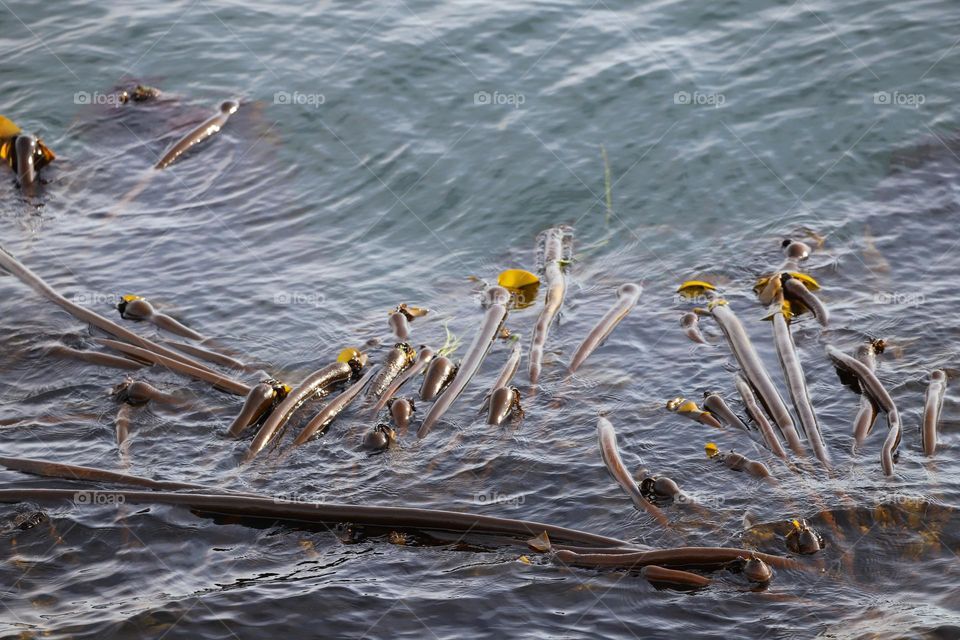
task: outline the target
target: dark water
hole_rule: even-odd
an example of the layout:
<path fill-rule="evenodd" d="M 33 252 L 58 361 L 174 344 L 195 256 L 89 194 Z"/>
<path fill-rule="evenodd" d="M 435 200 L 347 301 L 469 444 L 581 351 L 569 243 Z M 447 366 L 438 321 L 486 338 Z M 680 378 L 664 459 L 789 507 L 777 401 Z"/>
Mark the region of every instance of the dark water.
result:
<path fill-rule="evenodd" d="M 470 275 L 491 281 L 505 267 L 533 268 L 535 235 L 555 223 L 576 226 L 576 251 L 565 308 L 549 339 L 541 393 L 525 402 L 526 420 L 505 429 L 486 427 L 479 415 L 483 394 L 509 350 L 500 343 L 446 421 L 421 442 L 410 436 L 387 455 L 368 457 L 357 446 L 368 419 L 345 415 L 326 434 L 282 462 L 269 454 L 237 473 L 245 444 L 224 437 L 241 401 L 159 370 L 142 374 L 154 385 L 194 402 L 190 409 L 145 408 L 134 415 L 130 473 L 334 502 L 426 506 L 542 520 L 658 546 L 747 544 L 785 554 L 774 523 L 803 516 L 825 530 L 824 573 L 780 571 L 766 591 L 753 591 L 735 574 L 720 572 L 714 585 L 693 595 L 654 589 L 638 576 L 518 562 L 517 547 L 481 552 L 391 544 L 382 537 L 345 546 L 329 532 L 219 524 L 176 508 L 46 506 L 49 521 L 26 531 L 15 526 L 29 505 L 3 506 L 0 628 L 5 637 L 767 637 L 958 637 L 958 396 L 950 383 L 936 459 L 922 457 L 918 428 L 927 371 L 956 365 L 959 138 L 956 84 L 960 14 L 953 2 L 601 2 L 512 2 L 135 3 L 7 2 L 0 5 L 0 112 L 43 137 L 59 156 L 37 206 L 21 199 L 9 172 L 0 187 L 2 244 L 67 296 L 108 316 L 117 296 L 135 292 L 285 380 L 295 381 L 331 360 L 342 347 L 380 338 L 379 359 L 390 342 L 385 313 L 401 301 L 432 309 L 413 325 L 415 342 L 442 344 L 445 324 L 468 343 L 482 315 Z M 663 411 L 666 399 L 713 389 L 733 398 L 732 360 L 711 326 L 717 347 L 693 347 L 676 325 L 683 304 L 672 293 L 685 277 L 709 275 L 720 281 L 779 381 L 769 328 L 750 290 L 754 278 L 779 261 L 779 240 L 809 229 L 826 238 L 809 265 L 834 316 L 828 331 L 804 319 L 793 330 L 836 472 L 832 480 L 812 466 L 795 476 L 736 432 L 719 433 Z M 113 433 L 117 406 L 107 393 L 123 374 L 43 356 L 58 341 L 89 346 L 93 333 L 10 278 L 0 278 L 0 416 L 3 453 L 120 469 Z M 860 456 L 849 454 L 858 397 L 841 385 L 822 351 L 827 343 L 851 351 L 867 337 L 884 337 L 900 347 L 881 357 L 879 375 L 902 410 L 905 428 L 896 477 L 885 480 L 879 466 L 882 419 Z M 627 464 L 674 477 L 708 512 L 670 505 L 671 532 L 635 510 L 601 465 L 595 433 L 597 411 L 610 411 Z M 169 144 L 231 96 L 244 104 L 217 139 L 151 180 L 139 196 L 109 216 Z M 563 365 L 627 279 L 644 284 L 640 306 L 571 381 Z M 704 458 L 707 439 L 765 460 L 782 480 L 772 489 Z M 108 95 L 130 79 L 161 87 L 168 98 L 154 105 L 114 107 Z M 528 340 L 538 307 L 512 313 L 507 326 Z M 64 485 L 4 471 L 4 487 Z M 606 213 L 602 148 L 610 159 L 612 212 Z"/>

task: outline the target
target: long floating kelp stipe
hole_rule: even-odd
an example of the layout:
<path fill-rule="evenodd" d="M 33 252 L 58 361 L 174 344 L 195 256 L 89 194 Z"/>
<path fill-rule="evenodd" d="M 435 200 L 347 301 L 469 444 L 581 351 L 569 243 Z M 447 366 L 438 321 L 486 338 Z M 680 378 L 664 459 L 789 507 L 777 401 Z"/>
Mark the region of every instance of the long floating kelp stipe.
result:
<path fill-rule="evenodd" d="M 373 407 L 371 413 L 375 415 L 392 399 L 397 392 L 405 383 L 424 370 L 434 358 L 436 352 L 431 348 L 427 346 L 421 346 L 415 362 L 396 377 L 386 388 L 380 395 L 379 399 Z"/>
<path fill-rule="evenodd" d="M 787 454 L 757 400 L 753 389 L 747 380 L 742 375 L 737 375 L 735 379 L 736 387 L 749 416 L 757 426 L 768 449 L 780 458 L 787 459 Z"/>
<path fill-rule="evenodd" d="M 818 460 L 829 469 L 830 459 L 811 400 L 801 362 L 791 333 L 790 324 L 795 314 L 808 309 L 826 327 L 828 318 L 827 311 L 819 300 L 809 289 L 820 287 L 812 277 L 799 272 L 799 264 L 809 257 L 811 250 L 805 243 L 787 239 L 782 243 L 786 261 L 771 275 L 760 279 L 755 287 L 762 302 L 772 309 L 770 317 L 773 327 L 774 343 L 791 399 L 805 435 Z"/>
<path fill-rule="evenodd" d="M 405 342 L 399 342 L 388 353 L 371 383 L 367 393 L 374 398 L 379 398 L 402 373 L 416 361 L 417 351 L 409 344 Z"/>
<path fill-rule="evenodd" d="M 667 585 L 676 588 L 700 588 L 708 586 L 713 582 L 710 578 L 696 573 L 681 570 L 671 569 L 654 565 L 646 565 L 641 569 L 640 574 L 649 582 L 656 585 L 658 584 Z"/>
<path fill-rule="evenodd" d="M 348 407 L 371 381 L 377 372 L 371 369 L 359 379 L 333 399 L 313 418 L 307 424 L 293 442 L 292 447 L 296 447 L 325 432 L 334 419 Z"/>
<path fill-rule="evenodd" d="M 0 503 L 67 504 L 97 508 L 102 504 L 163 504 L 184 507 L 202 516 L 281 523 L 293 527 L 311 527 L 340 523 L 396 530 L 451 532 L 463 535 L 506 537 L 551 554 L 556 563 L 577 567 L 631 569 L 655 568 L 644 575 L 654 582 L 672 582 L 679 586 L 702 586 L 710 581 L 678 568 L 715 570 L 758 561 L 780 569 L 795 570 L 815 570 L 819 564 L 806 565 L 792 559 L 745 549 L 718 547 L 681 547 L 672 549 L 636 550 L 623 540 L 539 522 L 443 510 L 304 502 L 234 493 L 183 493 L 164 490 L 173 484 L 182 489 L 195 490 L 197 485 L 157 482 L 133 476 L 52 463 L 3 458 L 0 463 L 25 472 L 113 483 L 138 485 L 154 491 L 53 489 L 0 489 Z M 540 539 L 585 546 L 568 548 L 543 546 Z M 753 569 L 747 577 L 768 581 L 772 572 Z M 570 548 L 591 552 L 578 553 Z"/>
<path fill-rule="evenodd" d="M 637 303 L 643 289 L 639 285 L 632 283 L 625 283 L 617 289 L 617 302 L 603 317 L 587 336 L 577 349 L 573 357 L 569 368 L 571 372 L 575 372 L 600 344 L 604 342 L 621 321 L 627 316 Z"/>
<path fill-rule="evenodd" d="M 717 300 L 712 303 L 710 308 L 712 316 L 717 322 L 726 337 L 732 351 L 746 379 L 757 392 L 761 401 L 784 436 L 791 449 L 799 455 L 803 455 L 805 451 L 797 433 L 792 419 L 788 410 L 741 323 L 726 301 Z"/>
<path fill-rule="evenodd" d="M 355 349 L 349 348 L 342 351 L 335 362 L 311 374 L 297 386 L 293 388 L 273 410 L 260 428 L 243 459 L 244 462 L 249 462 L 276 436 L 279 429 L 284 426 L 294 412 L 308 400 L 321 394 L 327 394 L 332 386 L 359 376 L 367 361 L 366 355 Z"/>
<path fill-rule="evenodd" d="M 767 582 L 773 574 L 766 565 L 784 569 L 805 569 L 805 565 L 791 559 L 746 549 L 697 547 L 652 550 L 634 547 L 622 540 L 592 533 L 538 522 L 442 510 L 302 502 L 243 493 L 212 491 L 207 487 L 188 483 L 166 482 L 92 468 L 19 458 L 0 458 L 0 463 L 9 469 L 47 477 L 133 486 L 149 490 L 18 489 L 0 489 L 0 503 L 74 504 L 78 506 L 108 503 L 163 504 L 185 507 L 202 516 L 226 516 L 234 519 L 280 522 L 293 527 L 345 523 L 396 530 L 451 532 L 466 535 L 515 538 L 537 551 L 551 554 L 556 562 L 570 566 L 631 569 L 644 568 L 643 575 L 650 581 L 679 587 L 706 586 L 710 579 L 678 568 L 709 570 L 732 568 L 743 571 L 747 578 L 756 582 Z"/>
<path fill-rule="evenodd" d="M 923 452 L 927 456 L 934 456 L 938 442 L 938 428 L 947 382 L 947 376 L 943 370 L 937 369 L 930 373 L 928 386 L 925 397 L 921 431 Z"/>
<path fill-rule="evenodd" d="M 125 295 L 116 306 L 122 318 L 137 321 L 144 321 L 152 323 L 159 328 L 182 337 L 198 341 L 202 341 L 205 337 L 166 314 L 158 312 L 149 301 L 142 297 L 135 295 Z"/>
<path fill-rule="evenodd" d="M 837 367 L 855 376 L 860 384 L 861 391 L 869 396 L 886 415 L 888 424 L 888 433 L 881 450 L 881 464 L 885 475 L 893 475 L 894 469 L 894 455 L 901 440 L 902 429 L 899 412 L 887 390 L 883 386 L 872 370 L 858 360 L 844 353 L 835 347 L 827 346 L 827 354 Z"/>
<path fill-rule="evenodd" d="M 0 457 L 0 464 L 8 469 L 38 476 L 61 479 L 90 481 L 141 487 L 157 491 L 166 491 L 207 489 L 201 485 L 170 481 L 159 481 L 132 475 L 89 467 L 33 459 L 9 457 Z"/>
<path fill-rule="evenodd" d="M 823 441 L 818 421 L 811 402 L 805 377 L 789 326 L 786 314 L 781 310 L 777 310 L 772 315 L 774 342 L 783 373 L 786 380 L 789 393 L 801 425 L 815 455 L 829 469 L 830 459 Z"/>
<path fill-rule="evenodd" d="M 249 389 L 248 385 L 230 380 L 202 364 L 186 356 L 138 335 L 104 317 L 69 300 L 57 292 L 8 252 L 0 247 L 0 266 L 52 302 L 56 304 L 78 319 L 132 344 L 159 357 L 155 363 L 168 366 L 167 361 L 176 361 L 185 366 L 173 370 L 186 375 L 210 382 L 209 378 L 200 377 L 197 371 L 202 371 L 223 381 L 216 386 L 226 391 L 240 395 L 245 395 Z"/>
<path fill-rule="evenodd" d="M 872 430 L 878 415 L 878 409 L 874 400 L 868 394 L 862 394 L 859 409 L 854 421 L 853 433 L 854 437 L 853 451 L 860 447 Z M 884 352 L 885 344 L 884 340 L 872 340 L 866 344 L 859 346 L 856 352 L 856 358 L 871 371 L 876 371 L 876 356 Z"/>
<path fill-rule="evenodd" d="M 492 386 L 488 400 L 488 418 L 487 423 L 491 425 L 499 425 L 515 412 L 522 413 L 520 406 L 520 391 L 515 387 L 511 387 L 510 384 L 519 366 L 522 355 L 522 351 L 518 337 L 513 335 L 513 346 L 509 355 Z"/>
<path fill-rule="evenodd" d="M 543 277 L 547 287 L 545 302 L 534 328 L 529 353 L 529 376 L 531 385 L 536 386 L 541 373 L 544 348 L 550 328 L 563 303 L 566 291 L 566 282 L 562 266 L 571 259 L 572 247 L 573 229 L 567 225 L 544 230 L 538 237 L 538 244 L 541 248 Z"/>
<path fill-rule="evenodd" d="M 629 546 L 623 540 L 538 522 L 451 511 L 415 508 L 305 502 L 285 500 L 281 497 L 263 497 L 244 494 L 209 494 L 160 491 L 90 491 L 91 500 L 83 502 L 76 501 L 77 488 L 65 489 L 0 489 L 0 503 L 45 503 L 100 504 L 105 501 L 96 500 L 97 495 L 112 498 L 114 502 L 134 504 L 165 504 L 186 507 L 197 513 L 213 516 L 225 516 L 283 523 L 293 526 L 346 523 L 376 527 L 451 532 L 463 534 L 512 537 L 524 539 L 546 532 L 551 538 L 577 544 L 618 547 Z"/>
<path fill-rule="evenodd" d="M 159 365 L 169 370 L 189 377 L 207 382 L 217 388 L 232 394 L 244 396 L 250 392 L 249 385 L 206 368 L 202 365 L 189 359 L 185 362 L 179 359 L 173 359 L 146 349 L 121 342 L 116 340 L 97 338 L 95 341 L 112 349 L 152 364 Z"/>
<path fill-rule="evenodd" d="M 518 337 L 512 336 L 513 343 L 510 353 L 493 384 L 491 386 L 491 393 L 497 389 L 508 386 L 511 382 L 517 371 L 522 357 L 522 348 Z"/>
<path fill-rule="evenodd" d="M 201 143 L 219 132 L 227 122 L 230 116 L 239 109 L 239 102 L 232 100 L 228 100 L 220 104 L 218 112 L 187 133 L 166 152 L 155 165 L 155 169 L 165 169 L 175 162 L 188 150 L 195 145 Z"/>
<path fill-rule="evenodd" d="M 630 498 L 637 509 L 645 511 L 652 515 L 661 524 L 666 526 L 669 522 L 663 511 L 649 501 L 642 493 L 639 487 L 625 466 L 619 452 L 616 439 L 616 433 L 612 424 L 606 417 L 599 417 L 597 425 L 598 442 L 602 459 L 608 471 Z"/>
<path fill-rule="evenodd" d="M 159 170 L 165 169 L 176 162 L 189 150 L 195 146 L 207 140 L 219 132 L 227 122 L 231 115 L 239 109 L 239 102 L 232 100 L 228 100 L 221 103 L 216 113 L 188 132 L 175 143 L 157 160 L 152 169 L 147 171 L 118 201 L 114 208 L 106 216 L 107 220 L 116 217 L 129 204 L 134 200 L 148 187 Z"/>
<path fill-rule="evenodd" d="M 224 354 L 206 349 L 197 345 L 179 342 L 171 340 L 162 340 L 163 343 L 177 350 L 205 361 L 236 371 L 250 372 L 254 369 L 236 359 Z"/>
<path fill-rule="evenodd" d="M 721 568 L 729 563 L 757 558 L 772 566 L 783 569 L 802 570 L 805 566 L 793 559 L 739 548 L 709 547 L 688 547 L 665 550 L 645 551 L 630 553 L 612 553 L 580 554 L 565 550 L 558 550 L 554 557 L 559 562 L 567 565 L 581 567 L 635 569 L 650 565 L 661 565 L 671 567 L 706 568 Z"/>
<path fill-rule="evenodd" d="M 47 355 L 72 359 L 85 362 L 99 366 L 128 370 L 134 370 L 141 369 L 147 365 L 138 361 L 96 351 L 90 351 L 77 349 L 61 345 L 54 345 L 47 351 Z"/>
<path fill-rule="evenodd" d="M 427 413 L 418 431 L 418 438 L 424 438 L 434 425 L 453 404 L 477 372 L 485 357 L 502 328 L 507 316 L 507 304 L 510 299 L 510 294 L 504 287 L 492 286 L 485 293 L 487 307 L 482 324 L 474 340 L 468 349 L 455 376 Z"/>
<path fill-rule="evenodd" d="M 719 419 L 724 425 L 737 427 L 746 432 L 751 431 L 739 416 L 738 417 L 719 394 L 710 391 L 704 393 L 703 407 Z"/>

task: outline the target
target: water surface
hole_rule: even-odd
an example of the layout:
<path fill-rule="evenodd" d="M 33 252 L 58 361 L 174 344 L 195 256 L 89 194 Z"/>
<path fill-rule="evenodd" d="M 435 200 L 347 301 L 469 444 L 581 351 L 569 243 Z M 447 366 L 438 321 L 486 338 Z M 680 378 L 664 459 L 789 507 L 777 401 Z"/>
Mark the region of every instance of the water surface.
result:
<path fill-rule="evenodd" d="M 342 347 L 376 341 L 375 360 L 390 346 L 386 312 L 403 301 L 433 310 L 413 325 L 415 343 L 442 344 L 445 324 L 468 342 L 482 315 L 471 275 L 491 282 L 503 268 L 533 268 L 536 233 L 561 222 L 577 228 L 565 310 L 550 336 L 541 392 L 525 400 L 526 420 L 503 430 L 482 425 L 481 402 L 510 346 L 497 344 L 475 382 L 428 438 L 370 458 L 357 445 L 370 419 L 349 415 L 280 464 L 269 454 L 237 474 L 245 444 L 224 437 L 241 401 L 161 371 L 143 373 L 151 383 L 196 402 L 189 412 L 151 407 L 136 414 L 130 473 L 335 502 L 424 506 L 530 518 L 660 546 L 750 544 L 783 554 L 781 543 L 744 527 L 833 512 L 844 535 L 825 550 L 825 574 L 783 573 L 764 591 L 753 591 L 732 573 L 695 595 L 656 590 L 638 576 L 517 562 L 520 549 L 398 546 L 378 537 L 344 545 L 332 532 L 219 524 L 176 508 L 48 506 L 49 523 L 24 531 L 13 526 L 24 507 L 3 506 L 2 630 L 5 637 L 436 637 L 754 637 L 956 637 L 960 624 L 956 527 L 960 472 L 956 459 L 957 393 L 949 388 L 936 460 L 922 458 L 918 427 L 927 370 L 956 365 L 959 141 L 955 83 L 960 15 L 952 2 L 732 2 L 709 6 L 680 2 L 399 2 L 250 3 L 206 2 L 108 4 L 7 2 L 0 7 L 0 112 L 42 137 L 59 154 L 39 203 L 22 201 L 9 173 L 0 186 L 2 244 L 66 295 L 109 316 L 117 296 L 134 292 L 285 380 L 295 381 L 330 361 Z M 712 431 L 664 411 L 666 399 L 711 389 L 733 398 L 732 360 L 713 327 L 705 327 L 718 347 L 693 347 L 676 324 L 684 304 L 672 292 L 685 277 L 710 276 L 721 282 L 779 382 L 770 330 L 750 290 L 755 277 L 780 261 L 779 241 L 809 230 L 826 238 L 809 265 L 834 316 L 829 331 L 803 319 L 793 330 L 836 473 L 791 474 L 741 435 Z M 43 356 L 58 341 L 89 346 L 93 333 L 10 278 L 0 278 L 0 418 L 16 423 L 0 430 L 4 453 L 119 469 L 113 434 L 117 406 L 107 393 L 122 374 Z M 861 455 L 849 454 L 858 397 L 840 384 L 823 351 L 826 343 L 850 350 L 867 337 L 884 337 L 903 348 L 882 356 L 879 373 L 902 410 L 905 430 L 896 477 L 884 480 L 879 465 L 882 419 Z M 671 476 L 709 508 L 708 516 L 678 505 L 666 507 L 678 533 L 665 531 L 633 507 L 603 468 L 594 435 L 598 411 L 610 411 L 627 464 Z M 146 189 L 114 216 L 116 205 L 176 138 L 232 96 L 243 105 L 217 139 L 151 179 Z M 570 381 L 563 367 L 624 280 L 645 286 L 639 307 Z M 724 469 L 702 455 L 708 439 L 764 460 L 783 478 L 776 490 Z M 105 104 L 118 85 L 137 80 L 162 88 L 165 100 L 142 106 Z M 511 313 L 507 326 L 528 340 L 539 307 Z M 3 471 L 5 487 L 63 485 Z M 606 209 L 602 149 L 610 161 L 612 211 Z"/>

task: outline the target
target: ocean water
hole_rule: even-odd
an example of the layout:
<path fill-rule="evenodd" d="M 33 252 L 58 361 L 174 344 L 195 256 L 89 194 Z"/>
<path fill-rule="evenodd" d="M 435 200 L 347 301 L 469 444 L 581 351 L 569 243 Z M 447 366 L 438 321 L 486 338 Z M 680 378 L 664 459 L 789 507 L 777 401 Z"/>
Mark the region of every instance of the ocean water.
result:
<path fill-rule="evenodd" d="M 242 400 L 154 367 L 135 374 L 185 401 L 186 407 L 149 406 L 133 411 L 130 453 L 121 458 L 114 437 L 118 406 L 108 393 L 126 374 L 48 355 L 56 343 L 93 348 L 96 333 L 10 277 L 0 277 L 0 448 L 4 455 L 39 458 L 307 500 L 448 509 L 531 519 L 610 535 L 650 547 L 736 545 L 787 555 L 779 528 L 790 518 L 807 518 L 827 539 L 817 570 L 778 571 L 767 589 L 751 588 L 737 572 L 717 571 L 713 585 L 695 593 L 656 589 L 635 572 L 566 568 L 519 545 L 394 543 L 385 535 L 345 537 L 344 532 L 218 521 L 171 506 L 0 505 L 0 635 L 19 638 L 550 637 L 950 638 L 960 635 L 958 395 L 950 380 L 936 457 L 924 458 L 918 433 L 928 372 L 937 366 L 956 373 L 960 146 L 956 72 L 960 60 L 960 12 L 952 2 L 621 2 L 317 2 L 42 3 L 7 0 L 0 4 L 0 113 L 40 136 L 58 155 L 37 198 L 22 198 L 10 172 L 0 184 L 0 243 L 64 295 L 115 320 L 117 296 L 137 293 L 265 372 L 295 383 L 349 346 L 363 346 L 376 363 L 392 345 L 386 313 L 401 302 L 431 309 L 412 324 L 412 342 L 440 347 L 448 330 L 469 344 L 482 316 L 477 289 L 508 267 L 534 270 L 537 233 L 559 223 L 576 229 L 566 300 L 548 341 L 541 387 L 530 394 L 526 355 L 516 378 L 526 416 L 502 429 L 484 425 L 483 397 L 511 347 L 499 341 L 454 409 L 424 440 L 408 434 L 387 454 L 370 456 L 358 444 L 372 422 L 366 411 L 346 413 L 323 436 L 283 458 L 273 451 L 240 468 L 248 442 L 225 436 Z M 711 429 L 665 411 L 667 399 L 716 390 L 741 412 L 732 380 L 736 365 L 715 324 L 702 320 L 711 346 L 694 346 L 677 324 L 690 303 L 675 297 L 679 282 L 705 277 L 721 285 L 785 395 L 769 324 L 751 289 L 756 278 L 780 264 L 783 238 L 803 238 L 817 247 L 805 268 L 819 280 L 832 317 L 827 330 L 801 316 L 792 329 L 834 468 L 830 475 L 808 459 L 789 469 L 740 431 Z M 823 351 L 830 344 L 850 352 L 870 337 L 889 340 L 877 372 L 902 410 L 904 430 L 895 477 L 884 478 L 879 463 L 883 418 L 859 453 L 850 452 L 859 397 L 841 383 Z M 673 477 L 698 505 L 665 504 L 669 529 L 637 510 L 603 468 L 595 433 L 600 411 L 614 423 L 626 465 Z M 574 350 L 628 280 L 645 287 L 637 308 L 572 378 L 565 371 Z M 166 148 L 230 97 L 242 104 L 220 134 L 162 173 L 150 169 Z M 779 480 L 771 487 L 705 458 L 707 440 L 766 462 Z M 115 91 L 140 81 L 163 90 L 159 102 L 118 105 Z M 511 313 L 506 325 L 526 346 L 543 300 Z M 89 486 L 1 471 L 2 488 Z M 39 526 L 20 529 L 23 514 L 45 513 Z M 154 338 L 166 335 L 143 323 L 125 325 Z"/>

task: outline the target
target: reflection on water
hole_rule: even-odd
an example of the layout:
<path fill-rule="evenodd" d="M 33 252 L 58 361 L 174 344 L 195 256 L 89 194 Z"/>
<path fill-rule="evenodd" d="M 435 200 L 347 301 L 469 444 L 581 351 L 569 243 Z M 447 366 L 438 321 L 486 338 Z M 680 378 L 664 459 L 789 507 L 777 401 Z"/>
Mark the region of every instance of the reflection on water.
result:
<path fill-rule="evenodd" d="M 705 8 L 682 3 L 513 4 L 509 7 L 418 0 L 393 4 L 139 4 L 120 11 L 73 1 L 51 14 L 33 3 L 3 5 L 0 112 L 42 137 L 58 155 L 36 202 L 23 201 L 9 173 L 0 184 L 2 244 L 68 298 L 115 319 L 119 297 L 133 293 L 267 373 L 297 382 L 348 346 L 366 346 L 377 361 L 393 346 L 387 314 L 403 302 L 432 310 L 411 324 L 411 342 L 439 347 L 450 331 L 469 344 L 482 316 L 475 277 L 492 284 L 504 268 L 535 269 L 537 233 L 560 223 L 577 228 L 564 306 L 547 342 L 540 392 L 523 398 L 523 422 L 488 427 L 483 400 L 512 346 L 498 340 L 471 386 L 427 438 L 403 437 L 397 449 L 371 457 L 358 446 L 372 419 L 363 410 L 342 415 L 323 436 L 283 457 L 265 455 L 237 471 L 248 442 L 225 437 L 242 400 L 154 368 L 132 374 L 190 403 L 189 409 L 147 405 L 130 420 L 129 473 L 332 502 L 426 506 L 526 518 L 607 534 L 650 546 L 744 544 L 778 554 L 790 519 L 807 519 L 825 538 L 822 573 L 777 576 L 766 591 L 754 591 L 732 575 L 693 595 L 655 590 L 638 576 L 616 571 L 571 570 L 500 547 L 393 543 L 383 536 L 343 542 L 341 533 L 210 520 L 173 507 L 2 505 L 4 635 L 95 637 L 275 637 L 284 634 L 459 637 L 468 625 L 477 636 L 746 637 L 800 635 L 954 637 L 958 632 L 956 394 L 949 382 L 937 456 L 921 456 L 919 424 L 928 370 L 956 370 L 958 116 L 952 75 L 957 14 L 948 2 L 925 0 L 894 6 L 744 3 Z M 794 336 L 834 470 L 831 476 L 808 462 L 797 475 L 735 430 L 718 431 L 663 410 L 667 399 L 716 390 L 735 406 L 731 358 L 715 325 L 701 321 L 709 345 L 693 345 L 677 322 L 689 305 L 673 293 L 680 281 L 702 276 L 720 284 L 782 390 L 770 327 L 751 290 L 755 278 L 780 262 L 779 241 L 811 230 L 825 239 L 807 264 L 832 315 L 827 330 L 808 317 L 794 323 Z M 126 374 L 47 354 L 55 344 L 89 348 L 97 335 L 10 278 L 0 276 L 0 440 L 5 454 L 119 469 L 113 388 Z M 841 384 L 823 349 L 829 343 L 848 352 L 877 336 L 896 346 L 879 358 L 877 372 L 901 410 L 905 432 L 894 479 L 884 479 L 879 465 L 882 419 L 857 455 L 850 450 L 859 397 Z M 637 511 L 603 468 L 594 434 L 599 411 L 609 412 L 627 466 L 674 478 L 700 506 L 666 505 L 675 532 Z M 608 309 L 618 285 L 642 283 L 640 303 L 573 377 L 565 369 L 578 344 Z M 218 136 L 154 176 L 149 169 L 172 143 L 229 97 L 242 104 Z M 707 440 L 769 465 L 776 485 L 731 471 L 702 454 Z M 163 90 L 161 100 L 134 104 L 75 99 L 140 81 Z M 527 345 L 544 297 L 510 314 L 506 326 Z M 53 486 L 54 482 L 3 471 L 5 486 Z M 122 197 L 149 175 L 145 188 L 116 211 Z M 128 325 L 154 338 L 167 337 L 151 324 Z M 514 382 L 526 392 L 526 359 Z"/>

